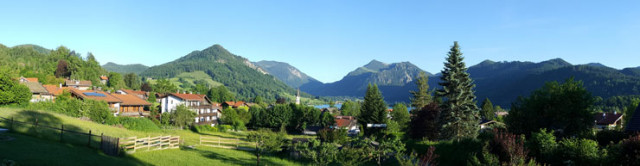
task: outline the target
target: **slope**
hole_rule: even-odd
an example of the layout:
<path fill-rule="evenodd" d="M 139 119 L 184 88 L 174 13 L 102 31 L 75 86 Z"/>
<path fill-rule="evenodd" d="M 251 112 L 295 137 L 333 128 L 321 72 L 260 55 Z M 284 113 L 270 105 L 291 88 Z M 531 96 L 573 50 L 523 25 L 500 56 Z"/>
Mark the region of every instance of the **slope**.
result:
<path fill-rule="evenodd" d="M 142 73 L 143 71 L 149 68 L 150 67 L 140 64 L 132 64 L 122 65 L 111 62 L 109 62 L 101 66 L 104 68 L 104 69 L 110 72 L 115 72 L 123 74 L 133 73 L 138 74 Z"/>
<path fill-rule="evenodd" d="M 297 88 L 305 84 L 320 84 L 322 83 L 302 72 L 296 68 L 287 63 L 274 61 L 261 61 L 253 63 L 258 66 L 281 81 L 293 88 Z"/>

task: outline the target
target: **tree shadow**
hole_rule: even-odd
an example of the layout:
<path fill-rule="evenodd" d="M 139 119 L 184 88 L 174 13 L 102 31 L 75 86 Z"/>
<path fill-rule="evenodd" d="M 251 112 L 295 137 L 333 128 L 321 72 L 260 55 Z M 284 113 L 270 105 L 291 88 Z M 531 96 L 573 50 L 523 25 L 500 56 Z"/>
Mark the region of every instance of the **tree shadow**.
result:
<path fill-rule="evenodd" d="M 250 161 L 245 158 L 235 157 L 227 155 L 224 155 L 218 152 L 202 150 L 198 149 L 181 149 L 183 150 L 190 151 L 194 151 L 200 154 L 205 157 L 212 159 L 219 160 L 223 162 L 228 164 L 245 165 L 256 165 L 257 160 L 256 159 L 255 155 L 251 152 L 236 150 L 237 151 L 244 153 L 248 153 L 252 156 Z M 261 162 L 260 160 L 261 165 L 266 165 L 275 166 L 284 165 L 273 161 L 270 159 L 276 156 L 268 155 L 264 155 L 264 153 L 262 157 L 261 155 Z M 266 158 L 269 157 L 271 158 Z"/>

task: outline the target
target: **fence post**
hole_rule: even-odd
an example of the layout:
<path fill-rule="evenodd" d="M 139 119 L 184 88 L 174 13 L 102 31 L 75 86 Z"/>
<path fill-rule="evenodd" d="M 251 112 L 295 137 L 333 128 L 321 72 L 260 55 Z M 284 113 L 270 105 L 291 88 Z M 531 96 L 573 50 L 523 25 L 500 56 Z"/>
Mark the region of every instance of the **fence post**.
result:
<path fill-rule="evenodd" d="M 221 142 L 220 144 L 221 141 L 219 137 L 218 140 L 218 146 L 221 146 Z"/>
<path fill-rule="evenodd" d="M 92 130 L 89 130 L 88 138 L 88 142 L 87 146 L 90 147 L 91 147 L 91 143 L 90 145 L 92 136 L 91 131 Z"/>
<path fill-rule="evenodd" d="M 60 142 L 63 142 L 63 134 L 64 130 L 64 126 L 62 123 L 60 131 Z"/>
<path fill-rule="evenodd" d="M 236 138 L 236 150 L 239 146 L 239 140 L 240 139 Z"/>
<path fill-rule="evenodd" d="M 136 150 L 137 144 L 137 137 L 138 136 L 134 137 L 134 147 L 133 150 L 134 148 L 133 152 L 137 151 Z"/>
<path fill-rule="evenodd" d="M 13 130 L 14 118 L 13 116 L 11 119 L 10 128 L 10 130 Z"/>
<path fill-rule="evenodd" d="M 150 138 L 150 135 L 148 135 L 147 144 L 148 149 L 147 149 L 149 152 L 151 144 Z"/>
<path fill-rule="evenodd" d="M 117 138 L 117 143 L 116 141 L 117 147 L 116 153 L 118 156 L 121 148 L 119 143 L 120 141 L 119 142 L 120 138 Z"/>
<path fill-rule="evenodd" d="M 104 133 L 101 133 L 100 142 L 100 148 L 101 150 L 103 146 L 104 134 Z"/>
<path fill-rule="evenodd" d="M 200 140 L 199 138 L 200 142 L 199 140 L 199 145 L 203 144 L 202 143 L 202 136 L 199 136 Z"/>
<path fill-rule="evenodd" d="M 34 130 L 37 134 L 38 133 L 38 129 L 37 131 L 38 127 L 37 129 L 38 125 L 38 119 L 37 118 L 35 119 Z"/>

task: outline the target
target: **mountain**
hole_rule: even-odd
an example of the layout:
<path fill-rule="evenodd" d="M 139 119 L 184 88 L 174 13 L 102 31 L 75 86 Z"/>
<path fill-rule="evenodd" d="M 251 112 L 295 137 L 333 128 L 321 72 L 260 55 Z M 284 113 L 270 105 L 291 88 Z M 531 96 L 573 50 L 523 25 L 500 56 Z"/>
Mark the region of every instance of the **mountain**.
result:
<path fill-rule="evenodd" d="M 609 67 L 607 66 L 606 66 L 600 63 L 587 63 L 589 64 L 584 64 L 588 66 L 599 67 Z"/>
<path fill-rule="evenodd" d="M 405 62 L 388 64 L 375 60 L 373 60 L 365 65 L 356 69 L 348 74 L 340 80 L 336 82 L 324 84 L 305 84 L 300 87 L 301 90 L 310 94 L 320 96 L 363 96 L 366 90 L 368 84 L 377 84 L 382 93 L 387 101 L 403 101 L 408 100 L 408 92 L 409 88 L 414 87 L 413 80 L 423 70 L 414 65 L 409 62 Z M 426 72 L 429 76 L 433 74 Z"/>
<path fill-rule="evenodd" d="M 185 73 L 192 73 L 201 71 L 205 73 L 214 81 L 222 84 L 227 87 L 230 91 L 235 92 L 238 99 L 243 100 L 251 99 L 257 96 L 260 96 L 268 100 L 274 101 L 278 97 L 291 96 L 295 94 L 296 90 L 288 86 L 274 77 L 268 74 L 263 70 L 255 65 L 245 58 L 233 54 L 221 46 L 217 44 L 200 51 L 194 51 L 186 55 L 171 62 L 149 68 L 140 74 L 142 77 L 161 78 L 173 78 Z"/>
<path fill-rule="evenodd" d="M 296 68 L 292 66 L 287 63 L 274 61 L 261 61 L 253 63 L 265 71 L 269 74 L 272 75 L 281 81 L 293 88 L 297 88 L 304 84 L 322 84 L 321 82 L 307 75 Z"/>
<path fill-rule="evenodd" d="M 140 64 L 134 64 L 122 65 L 111 62 L 109 62 L 101 66 L 104 68 L 104 69 L 110 72 L 115 72 L 123 74 L 133 73 L 138 74 L 142 73 L 143 71 L 149 68 L 150 67 Z"/>

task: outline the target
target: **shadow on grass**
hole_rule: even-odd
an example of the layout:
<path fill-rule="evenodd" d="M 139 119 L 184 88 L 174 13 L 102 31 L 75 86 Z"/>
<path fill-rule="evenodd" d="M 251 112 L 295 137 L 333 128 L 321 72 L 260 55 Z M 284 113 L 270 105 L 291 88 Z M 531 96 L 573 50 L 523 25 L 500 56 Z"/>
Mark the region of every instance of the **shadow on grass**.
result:
<path fill-rule="evenodd" d="M 205 157 L 212 159 L 219 160 L 223 162 L 228 164 L 243 165 L 256 165 L 257 160 L 255 154 L 252 152 L 245 151 L 239 150 L 233 150 L 237 153 L 246 153 L 251 156 L 252 156 L 250 160 L 246 159 L 246 158 L 230 156 L 229 154 L 223 154 L 218 152 L 202 150 L 198 149 L 183 149 L 181 150 L 190 151 L 194 151 Z M 266 165 L 275 166 L 284 165 L 286 164 L 279 163 L 272 160 L 273 158 L 278 156 L 269 155 L 265 155 L 263 154 L 260 161 L 260 165 Z M 231 150 L 233 149 L 228 149 Z"/>

